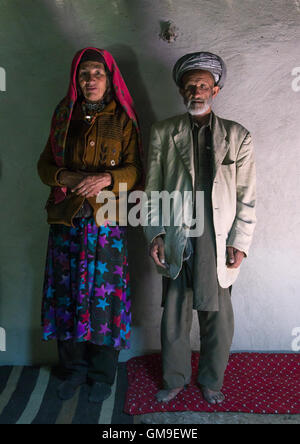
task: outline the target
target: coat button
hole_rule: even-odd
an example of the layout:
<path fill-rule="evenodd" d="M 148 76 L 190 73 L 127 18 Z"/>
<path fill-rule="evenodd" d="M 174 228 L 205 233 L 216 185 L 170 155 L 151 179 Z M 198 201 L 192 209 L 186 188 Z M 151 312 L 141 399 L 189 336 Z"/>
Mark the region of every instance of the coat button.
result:
<path fill-rule="evenodd" d="M 90 143 L 89 143 L 91 147 L 94 147 L 95 146 L 95 142 L 94 141 L 90 141 Z"/>
<path fill-rule="evenodd" d="M 111 165 L 114 166 L 115 165 L 115 161 L 113 160 L 111 160 Z"/>

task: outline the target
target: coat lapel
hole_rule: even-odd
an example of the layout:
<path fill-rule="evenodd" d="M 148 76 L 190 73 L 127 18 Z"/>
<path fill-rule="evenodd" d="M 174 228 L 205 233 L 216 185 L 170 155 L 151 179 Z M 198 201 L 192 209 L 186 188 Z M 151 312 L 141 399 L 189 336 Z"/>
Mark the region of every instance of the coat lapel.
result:
<path fill-rule="evenodd" d="M 175 130 L 173 134 L 173 139 L 177 150 L 181 157 L 187 171 L 190 174 L 193 185 L 195 179 L 194 158 L 192 132 L 188 112 L 180 117 L 178 123 L 175 127 Z M 215 177 L 218 169 L 226 155 L 229 148 L 229 142 L 227 132 L 221 119 L 213 113 L 212 118 L 212 136 L 213 166 L 213 176 Z"/>
<path fill-rule="evenodd" d="M 224 159 L 229 148 L 229 142 L 227 132 L 221 119 L 213 113 L 212 118 L 212 139 L 213 161 L 213 174 L 215 178 L 218 169 Z"/>
<path fill-rule="evenodd" d="M 180 116 L 178 123 L 175 128 L 175 130 L 173 134 L 173 138 L 175 146 L 182 159 L 184 165 L 187 171 L 190 175 L 192 179 L 192 183 L 194 184 L 195 175 L 194 168 L 194 160 L 193 145 L 192 132 L 189 118 L 188 113 Z"/>

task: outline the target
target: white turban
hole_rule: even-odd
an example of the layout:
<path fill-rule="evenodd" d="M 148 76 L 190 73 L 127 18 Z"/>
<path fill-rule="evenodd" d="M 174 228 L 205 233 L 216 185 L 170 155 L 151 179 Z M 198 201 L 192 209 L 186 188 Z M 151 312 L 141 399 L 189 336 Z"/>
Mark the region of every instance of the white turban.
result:
<path fill-rule="evenodd" d="M 215 84 L 221 88 L 223 87 L 226 79 L 226 72 L 227 72 L 225 63 L 222 58 L 214 54 L 207 52 L 196 52 L 194 53 L 186 54 L 177 61 L 173 69 L 173 78 L 176 84 L 180 87 L 181 85 L 181 79 L 183 75 L 188 71 L 193 70 L 205 70 L 210 72 L 213 76 L 215 80 Z"/>

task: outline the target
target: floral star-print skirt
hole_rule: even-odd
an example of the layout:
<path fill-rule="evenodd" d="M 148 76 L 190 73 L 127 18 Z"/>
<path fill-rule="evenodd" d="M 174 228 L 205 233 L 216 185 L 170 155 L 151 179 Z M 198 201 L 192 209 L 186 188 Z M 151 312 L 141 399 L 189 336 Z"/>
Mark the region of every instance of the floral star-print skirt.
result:
<path fill-rule="evenodd" d="M 62 341 L 71 340 L 78 342 L 88 341 L 98 345 L 106 345 L 119 350 L 130 348 L 131 318 L 131 306 L 127 255 L 126 228 L 115 225 L 97 226 L 92 216 L 88 218 L 74 218 L 75 228 L 59 224 L 50 225 L 43 292 L 42 313 L 43 340 L 57 339 Z"/>

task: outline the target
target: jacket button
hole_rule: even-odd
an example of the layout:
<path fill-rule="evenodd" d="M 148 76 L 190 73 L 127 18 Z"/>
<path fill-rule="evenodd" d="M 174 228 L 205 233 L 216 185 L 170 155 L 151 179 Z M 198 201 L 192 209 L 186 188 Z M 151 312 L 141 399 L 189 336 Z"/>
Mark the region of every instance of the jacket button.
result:
<path fill-rule="evenodd" d="M 111 165 L 114 166 L 115 165 L 115 161 L 113 160 L 111 160 Z"/>
<path fill-rule="evenodd" d="M 94 147 L 95 146 L 95 142 L 94 141 L 90 141 L 90 143 L 89 143 L 91 147 Z"/>

